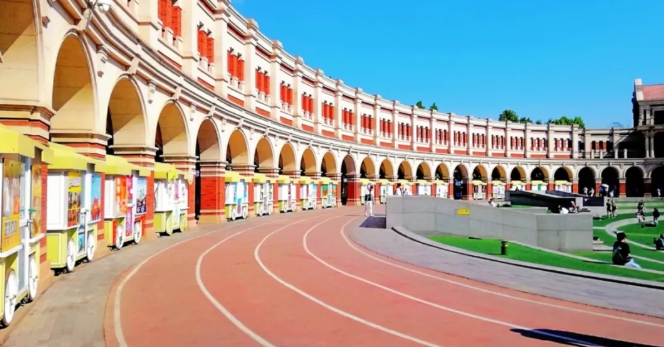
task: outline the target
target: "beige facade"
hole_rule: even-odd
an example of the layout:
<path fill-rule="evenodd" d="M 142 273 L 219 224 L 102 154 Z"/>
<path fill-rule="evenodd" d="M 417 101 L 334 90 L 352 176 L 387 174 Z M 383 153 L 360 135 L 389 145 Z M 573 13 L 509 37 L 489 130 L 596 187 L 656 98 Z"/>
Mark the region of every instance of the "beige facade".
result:
<path fill-rule="evenodd" d="M 527 183 L 537 167 L 552 184 L 557 169 L 563 168 L 569 180 L 577 184 L 583 168 L 593 177 L 585 186 L 595 186 L 610 176 L 616 186 L 641 175 L 642 194 L 650 195 L 653 171 L 663 163 L 656 157 L 654 139 L 662 127 L 649 122 L 660 109 L 656 103 L 643 99 L 640 80 L 635 84 L 636 129 L 581 129 L 575 126 L 518 124 L 422 110 L 374 95 L 325 76 L 323 71 L 306 66 L 303 58 L 289 55 L 278 41 L 266 38 L 255 21 L 241 16 L 227 0 L 174 1 L 113 1 L 108 13 L 84 1 L 20 0 L 0 0 L 0 121 L 28 135 L 75 146 L 82 153 L 102 157 L 110 140 L 113 153 L 148 162 L 155 159 L 176 162 L 230 163 L 232 170 L 247 170 L 257 164 L 261 171 L 279 170 L 290 173 L 304 166 L 306 175 L 319 175 L 324 165 L 327 176 L 343 173 L 350 176 L 419 178 L 451 180 L 456 167 L 468 178 L 477 167 L 482 179 L 490 180 L 496 171 L 502 180 L 509 182 L 515 169 Z"/>

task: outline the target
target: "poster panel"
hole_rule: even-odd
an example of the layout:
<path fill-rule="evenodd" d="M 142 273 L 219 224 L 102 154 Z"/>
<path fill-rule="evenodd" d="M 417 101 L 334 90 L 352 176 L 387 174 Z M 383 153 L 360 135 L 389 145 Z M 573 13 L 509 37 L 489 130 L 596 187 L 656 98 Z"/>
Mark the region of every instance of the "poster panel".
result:
<path fill-rule="evenodd" d="M 32 224 L 30 230 L 31 239 L 42 233 L 41 222 L 41 215 L 42 211 L 41 207 L 42 201 L 42 165 L 33 165 L 31 169 L 32 183 L 32 201 L 30 213 L 30 219 L 32 220 Z"/>
<path fill-rule="evenodd" d="M 135 186 L 136 196 L 136 214 L 138 215 L 143 214 L 147 212 L 147 178 L 138 178 L 136 188 Z"/>
<path fill-rule="evenodd" d="M 102 194 L 101 196 L 102 188 L 102 177 L 98 174 L 92 174 L 91 187 L 91 203 L 90 210 L 91 222 L 94 222 L 100 220 L 102 216 Z"/>
<path fill-rule="evenodd" d="M 68 199 L 67 206 L 67 226 L 70 227 L 75 226 L 79 224 L 79 214 L 81 206 L 82 177 L 80 172 L 69 172 L 67 176 Z"/>
<path fill-rule="evenodd" d="M 19 245 L 20 241 L 19 223 L 20 219 L 20 178 L 24 165 L 19 162 L 14 160 L 4 159 L 3 178 L 2 191 L 3 189 L 2 230 L 2 241 L 1 250 L 5 252 Z"/>
<path fill-rule="evenodd" d="M 126 183 L 127 181 L 125 177 L 115 177 L 115 203 L 117 208 L 116 211 L 121 215 L 126 215 L 127 211 L 127 188 Z"/>

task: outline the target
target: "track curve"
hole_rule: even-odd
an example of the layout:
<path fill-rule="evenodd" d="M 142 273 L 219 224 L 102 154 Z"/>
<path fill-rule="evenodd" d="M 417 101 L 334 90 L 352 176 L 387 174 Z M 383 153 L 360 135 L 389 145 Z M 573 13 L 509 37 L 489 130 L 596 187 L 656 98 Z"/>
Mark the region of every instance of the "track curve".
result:
<path fill-rule="evenodd" d="M 121 279 L 120 304 L 116 306 L 121 318 L 114 327 L 123 339 L 106 339 L 111 347 L 176 346 L 438 346 L 553 346 L 562 344 L 584 346 L 657 346 L 664 332 L 664 320 L 634 315 L 544 298 L 435 272 L 374 254 L 353 243 L 346 235 L 348 228 L 358 227 L 361 221 L 359 208 L 342 208 L 331 210 L 301 212 L 248 223 L 197 238 L 157 255 L 133 271 L 131 277 Z"/>

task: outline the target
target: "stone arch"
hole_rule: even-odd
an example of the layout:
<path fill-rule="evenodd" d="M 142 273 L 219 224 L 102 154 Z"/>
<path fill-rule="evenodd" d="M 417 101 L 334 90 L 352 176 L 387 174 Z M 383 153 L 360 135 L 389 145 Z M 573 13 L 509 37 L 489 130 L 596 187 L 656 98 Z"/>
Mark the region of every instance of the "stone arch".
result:
<path fill-rule="evenodd" d="M 185 119 L 182 111 L 174 102 L 168 102 L 161 110 L 156 127 L 155 138 L 155 147 L 157 147 L 157 152 L 156 161 L 163 161 L 163 156 L 185 156 L 189 155 L 188 136 L 188 132 Z"/>
<path fill-rule="evenodd" d="M 263 137 L 257 142 L 254 154 L 254 159 L 255 171 L 259 172 L 262 170 L 267 170 L 274 169 L 274 156 L 272 143 L 270 141 L 267 137 Z"/>
<path fill-rule="evenodd" d="M 218 162 L 222 161 L 221 150 L 221 143 L 218 130 L 213 121 L 209 119 L 204 119 L 200 125 L 198 130 L 196 144 L 196 155 L 199 157 L 199 161 L 206 162 Z"/>
<path fill-rule="evenodd" d="M 468 187 L 469 176 L 468 169 L 462 164 L 458 164 L 455 168 L 453 172 L 453 195 L 456 200 L 462 199 L 468 197 L 468 192 L 467 185 Z"/>
<path fill-rule="evenodd" d="M 448 181 L 449 181 L 450 177 L 449 169 L 446 164 L 441 163 L 436 167 L 435 179 L 439 180 Z"/>
<path fill-rule="evenodd" d="M 507 177 L 506 173 L 505 168 L 500 165 L 498 165 L 493 168 L 491 176 L 491 181 L 500 181 L 505 182 Z"/>
<path fill-rule="evenodd" d="M 390 160 L 386 158 L 381 163 L 379 169 L 379 178 L 383 179 L 383 178 L 391 180 L 394 176 L 394 167 L 391 161 Z"/>
<path fill-rule="evenodd" d="M 595 190 L 595 182 L 596 172 L 592 168 L 588 167 L 584 167 L 579 170 L 578 175 L 578 184 L 579 192 L 582 193 L 584 188 L 587 188 L 589 192 L 591 189 Z"/>
<path fill-rule="evenodd" d="M 334 156 L 331 152 L 326 152 L 322 159 L 321 164 L 320 172 L 322 177 L 329 177 L 334 175 L 338 173 L 336 160 Z"/>
<path fill-rule="evenodd" d="M 526 178 L 526 174 L 524 169 L 519 166 L 515 166 L 510 173 L 510 181 L 518 181 L 525 182 Z"/>
<path fill-rule="evenodd" d="M 403 160 L 399 165 L 397 175 L 399 180 L 400 179 L 412 180 L 413 176 L 413 171 L 410 163 L 407 160 Z"/>
<path fill-rule="evenodd" d="M 616 198 L 620 195 L 619 171 L 617 168 L 609 166 L 603 169 L 601 173 L 601 183 L 608 185 L 608 191 L 606 192 L 607 196 L 609 191 L 613 191 Z"/>
<path fill-rule="evenodd" d="M 640 167 L 636 166 L 632 166 L 625 171 L 626 196 L 631 197 L 643 197 L 645 192 L 644 189 L 644 170 Z"/>
<path fill-rule="evenodd" d="M 55 63 L 52 94 L 52 107 L 55 112 L 50 125 L 52 133 L 63 132 L 75 130 L 93 133 L 97 128 L 96 100 L 91 68 L 87 52 L 79 38 L 73 34 L 67 34 L 60 47 Z"/>
<path fill-rule="evenodd" d="M 416 178 L 419 179 L 429 180 L 433 178 L 433 176 L 429 164 L 423 161 L 418 166 L 416 172 Z"/>
<path fill-rule="evenodd" d="M 285 143 L 282 147 L 280 151 L 279 158 L 278 167 L 280 171 L 280 174 L 285 174 L 289 175 L 297 171 L 297 164 L 294 147 L 289 143 Z"/>
<path fill-rule="evenodd" d="M 317 163 L 315 153 L 311 148 L 307 147 L 302 154 L 300 161 L 300 174 L 303 176 L 314 176 L 317 171 L 316 164 Z"/>
<path fill-rule="evenodd" d="M 243 169 L 250 165 L 249 160 L 249 147 L 247 139 L 242 129 L 235 129 L 231 134 L 228 140 L 226 154 L 227 165 L 230 165 L 231 170 L 237 171 L 238 168 Z"/>
<path fill-rule="evenodd" d="M 652 170 L 650 174 L 651 182 L 651 196 L 655 197 L 661 197 L 662 194 L 664 194 L 664 166 L 659 166 Z M 658 195 L 658 188 L 660 194 Z"/>
<path fill-rule="evenodd" d="M 138 88 L 130 78 L 123 76 L 115 84 L 109 98 L 105 124 L 106 134 L 112 136 L 108 141 L 108 153 L 113 154 L 115 148 L 130 147 L 140 147 L 148 145 L 147 122 L 144 104 Z"/>
<path fill-rule="evenodd" d="M 531 181 L 539 181 L 548 182 L 549 178 L 549 174 L 547 169 L 541 166 L 537 166 L 531 171 L 530 178 Z"/>
<path fill-rule="evenodd" d="M 359 174 L 357 167 L 355 163 L 355 159 L 349 154 L 344 157 L 344 158 L 341 164 L 341 173 L 349 176 Z"/>
<path fill-rule="evenodd" d="M 572 170 L 566 167 L 559 167 L 554 173 L 554 181 L 566 181 L 571 182 L 573 177 L 573 174 Z"/>
<path fill-rule="evenodd" d="M 376 171 L 374 163 L 371 157 L 367 156 L 362 160 L 360 167 L 360 173 L 364 172 L 366 177 L 374 180 L 374 176 L 379 175 Z"/>
<path fill-rule="evenodd" d="M 35 6 L 35 0 L 0 0 L 0 42 L 0 92 L 0 98 L 10 100 L 40 100 L 39 78 L 41 66 L 38 53 L 39 45 L 37 31 L 41 24 L 37 19 L 41 19 Z"/>
<path fill-rule="evenodd" d="M 478 165 L 477 164 L 473 170 L 472 180 L 480 180 L 484 182 L 488 181 L 487 180 L 487 172 L 486 168 L 483 165 L 479 164 Z"/>

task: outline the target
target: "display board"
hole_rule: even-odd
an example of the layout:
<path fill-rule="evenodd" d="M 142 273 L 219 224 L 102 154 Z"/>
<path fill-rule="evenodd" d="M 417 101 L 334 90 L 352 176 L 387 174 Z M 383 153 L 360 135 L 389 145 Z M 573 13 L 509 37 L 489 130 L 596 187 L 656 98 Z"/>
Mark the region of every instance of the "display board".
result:
<path fill-rule="evenodd" d="M 2 237 L 1 248 L 3 253 L 19 245 L 20 241 L 19 223 L 20 219 L 20 210 L 21 204 L 20 197 L 21 177 L 24 170 L 24 165 L 18 161 L 7 159 L 3 159 L 2 205 Z"/>

